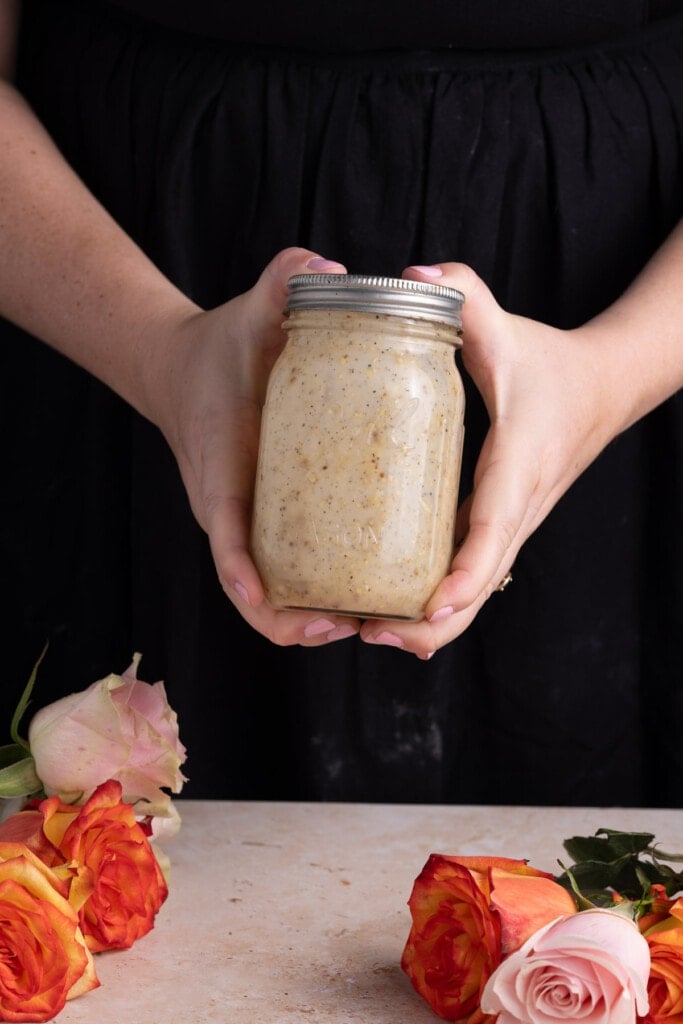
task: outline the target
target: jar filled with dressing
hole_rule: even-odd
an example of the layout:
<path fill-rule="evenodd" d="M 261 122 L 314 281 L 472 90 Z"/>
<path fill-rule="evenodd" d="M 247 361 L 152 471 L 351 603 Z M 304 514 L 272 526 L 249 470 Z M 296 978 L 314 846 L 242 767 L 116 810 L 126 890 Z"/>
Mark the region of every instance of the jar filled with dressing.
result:
<path fill-rule="evenodd" d="M 449 572 L 454 551 L 454 535 L 464 431 L 464 387 L 454 359 L 461 335 L 462 293 L 446 287 L 395 278 L 358 275 L 301 274 L 290 279 L 286 320 L 287 341 L 270 374 L 262 419 L 253 508 L 251 548 L 269 603 L 277 609 L 304 609 L 363 617 L 420 620 L 431 594 Z"/>

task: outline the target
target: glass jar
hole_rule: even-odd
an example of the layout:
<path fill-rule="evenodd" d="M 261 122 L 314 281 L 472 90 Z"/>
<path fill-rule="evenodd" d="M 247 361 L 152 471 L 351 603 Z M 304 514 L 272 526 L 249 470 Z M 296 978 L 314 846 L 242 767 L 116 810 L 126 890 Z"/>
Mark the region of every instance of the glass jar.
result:
<path fill-rule="evenodd" d="M 434 589 L 449 572 L 454 550 L 454 533 L 464 432 L 464 387 L 454 357 L 460 342 L 463 295 L 454 289 L 400 279 L 357 275 L 303 275 L 290 279 L 286 320 L 287 342 L 271 372 L 263 412 L 253 508 L 251 548 L 269 603 L 277 609 L 307 609 L 362 617 L 419 620 Z"/>

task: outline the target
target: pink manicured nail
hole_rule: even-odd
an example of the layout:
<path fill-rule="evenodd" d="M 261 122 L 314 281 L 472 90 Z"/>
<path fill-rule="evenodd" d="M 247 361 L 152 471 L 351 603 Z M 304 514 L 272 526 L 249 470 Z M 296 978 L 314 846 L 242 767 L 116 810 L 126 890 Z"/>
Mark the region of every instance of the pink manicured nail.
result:
<path fill-rule="evenodd" d="M 450 616 L 454 613 L 454 608 L 451 606 L 446 606 L 437 610 L 429 617 L 428 621 L 433 623 L 438 622 Z"/>
<path fill-rule="evenodd" d="M 234 589 L 238 596 L 249 605 L 250 604 L 248 592 L 245 586 L 241 582 L 237 581 L 234 584 Z"/>
<path fill-rule="evenodd" d="M 309 622 L 304 629 L 304 635 L 307 637 L 313 637 L 323 633 L 327 633 L 334 628 L 334 624 L 332 621 L 322 618 Z"/>
<path fill-rule="evenodd" d="M 336 261 L 329 260 L 319 256 L 315 256 L 308 261 L 306 265 L 308 269 L 318 272 L 325 272 L 337 269 L 343 269 L 343 265 Z"/>
<path fill-rule="evenodd" d="M 426 276 L 435 277 L 439 277 L 443 276 L 443 272 L 441 268 L 433 265 L 429 266 L 419 265 L 414 265 L 408 269 L 410 269 L 421 273 Z"/>
<path fill-rule="evenodd" d="M 384 631 L 376 637 L 368 637 L 365 642 L 384 645 L 400 648 L 404 648 L 404 641 L 398 636 L 388 631 Z"/>
<path fill-rule="evenodd" d="M 357 633 L 356 629 L 350 625 L 346 624 L 341 624 L 330 631 L 327 636 L 328 640 L 333 641 L 340 640 L 351 637 Z"/>

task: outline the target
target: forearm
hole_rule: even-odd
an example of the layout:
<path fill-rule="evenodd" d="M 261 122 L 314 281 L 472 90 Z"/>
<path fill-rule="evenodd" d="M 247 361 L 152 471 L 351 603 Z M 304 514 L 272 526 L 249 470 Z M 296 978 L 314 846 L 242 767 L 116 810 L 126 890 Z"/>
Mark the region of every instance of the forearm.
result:
<path fill-rule="evenodd" d="M 625 429 L 683 386 L 683 222 L 682 220 L 624 294 L 603 312 L 577 331 L 590 344 L 600 360 L 605 384 L 604 401 L 617 410 L 622 421 L 620 429 Z"/>
<path fill-rule="evenodd" d="M 154 379 L 164 362 L 164 347 L 174 344 L 175 328 L 197 313 L 198 308 L 176 289 L 121 229 L 76 176 L 22 97 L 7 83 L 0 80 L 0 313 L 90 371 L 145 415 L 150 413 L 150 389 L 154 391 Z"/>

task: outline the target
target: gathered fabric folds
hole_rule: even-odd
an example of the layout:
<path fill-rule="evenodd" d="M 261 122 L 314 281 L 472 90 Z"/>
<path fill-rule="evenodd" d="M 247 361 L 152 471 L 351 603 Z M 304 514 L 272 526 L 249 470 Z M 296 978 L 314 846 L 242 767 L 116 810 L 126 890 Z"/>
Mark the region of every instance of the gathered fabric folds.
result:
<path fill-rule="evenodd" d="M 5 652 L 10 664 L 2 698 L 6 721 L 43 643 L 51 643 L 34 697 L 38 705 L 128 665 L 134 651 L 142 651 L 140 678 L 165 681 L 188 751 L 186 796 L 424 802 L 680 806 L 683 778 L 683 750 L 675 730 L 683 718 L 683 541 L 683 399 L 678 394 L 615 440 L 566 494 L 521 551 L 505 593 L 494 593 L 469 630 L 428 661 L 353 639 L 315 649 L 275 647 L 246 626 L 220 588 L 205 536 L 193 519 L 177 468 L 159 432 L 93 378 L 9 324 L 0 325 L 6 484 L 1 529 L 6 584 L 11 601 Z M 319 53 L 234 44 L 176 32 L 94 0 L 25 0 L 18 83 L 84 182 L 172 281 L 207 309 L 248 288 L 279 249 L 300 244 L 345 263 L 350 272 L 400 276 L 404 266 L 452 260 L 470 263 L 506 309 L 565 328 L 576 327 L 616 299 L 683 215 L 683 14 L 590 45 L 548 50 Z M 468 378 L 463 497 L 469 492 L 488 417 Z"/>

